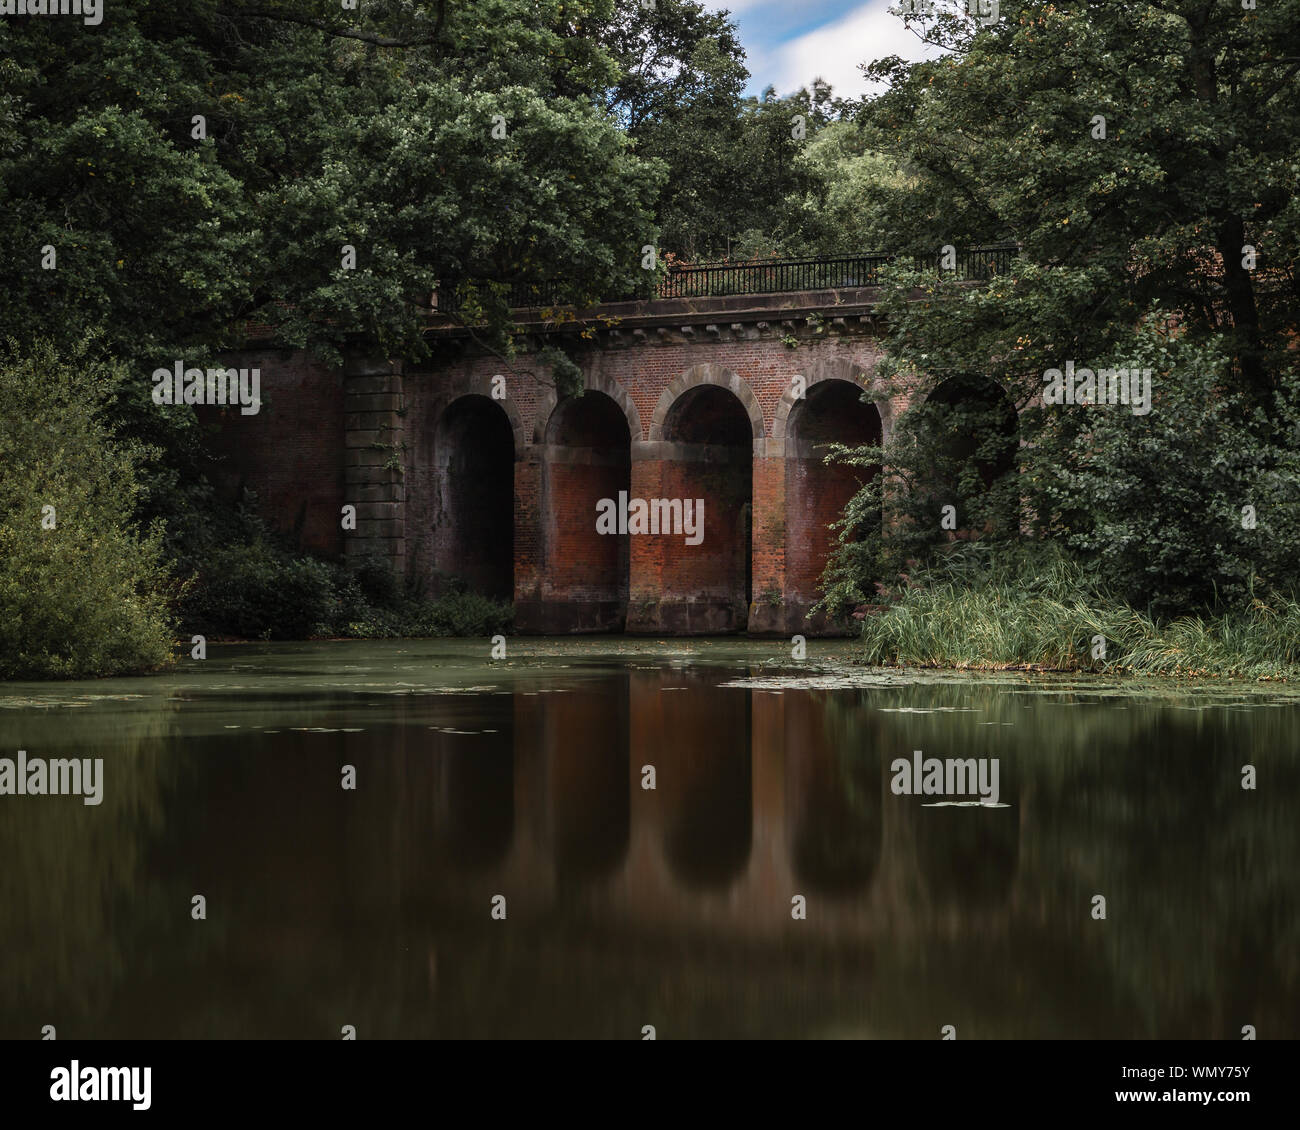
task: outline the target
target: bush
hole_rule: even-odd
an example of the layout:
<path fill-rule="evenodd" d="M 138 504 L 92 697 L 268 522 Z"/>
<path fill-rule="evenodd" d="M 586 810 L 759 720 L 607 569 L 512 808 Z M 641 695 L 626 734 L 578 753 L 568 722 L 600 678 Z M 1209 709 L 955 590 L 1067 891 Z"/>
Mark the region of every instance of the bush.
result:
<path fill-rule="evenodd" d="M 371 558 L 354 563 L 327 563 L 308 556 L 295 556 L 264 541 L 219 550 L 196 579 L 184 608 L 186 628 L 212 635 L 254 639 L 288 640 L 327 636 L 362 639 L 449 636 L 487 636 L 512 630 L 513 606 L 465 590 L 461 583 L 447 582 L 448 592 L 434 600 L 409 595 L 386 562 Z"/>
<path fill-rule="evenodd" d="M 196 630 L 209 634 L 273 640 L 305 639 L 327 630 L 336 606 L 336 595 L 329 565 L 309 557 L 293 557 L 266 544 L 257 543 L 218 550 L 197 579 L 193 595 L 186 605 L 186 622 Z"/>
<path fill-rule="evenodd" d="M 510 631 L 513 625 L 513 609 L 511 605 L 469 592 L 447 594 L 439 599 L 426 602 L 422 614 L 422 622 L 430 628 L 429 635 L 486 636 Z"/>
<path fill-rule="evenodd" d="M 103 410 L 126 378 L 120 367 L 95 361 L 84 354 L 60 358 L 50 345 L 38 345 L 28 356 L 0 363 L 0 678 L 81 678 L 153 670 L 170 662 L 171 650 L 167 575 L 161 561 L 161 529 L 139 532 L 132 519 L 140 466 L 149 453 L 138 444 L 115 442 L 103 420 Z"/>
<path fill-rule="evenodd" d="M 404 597 L 402 584 L 395 572 L 387 562 L 380 558 L 366 557 L 343 570 L 354 583 L 364 603 L 374 608 L 394 610 L 398 608 Z"/>

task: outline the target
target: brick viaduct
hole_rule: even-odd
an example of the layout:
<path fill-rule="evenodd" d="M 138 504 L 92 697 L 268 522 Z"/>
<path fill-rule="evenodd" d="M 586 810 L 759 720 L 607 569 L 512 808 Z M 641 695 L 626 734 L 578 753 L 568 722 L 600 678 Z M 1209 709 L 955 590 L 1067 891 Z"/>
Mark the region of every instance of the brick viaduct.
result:
<path fill-rule="evenodd" d="M 876 379 L 880 335 L 870 287 L 793 293 L 608 304 L 566 324 L 522 321 L 526 351 L 509 364 L 474 345 L 471 335 L 446 319 L 429 329 L 434 358 L 419 368 L 355 355 L 335 369 L 301 353 L 255 343 L 239 355 L 238 365 L 260 367 L 263 408 L 257 415 L 218 414 L 212 448 L 221 455 L 218 480 L 226 491 L 252 488 L 266 518 L 317 553 L 380 557 L 434 593 L 455 576 L 476 590 L 514 601 L 518 630 L 529 633 L 608 631 L 653 634 L 824 634 L 833 629 L 810 614 L 837 520 L 865 472 L 824 463 L 823 444 L 863 444 L 887 437 L 909 394 L 885 396 Z M 692 547 L 681 534 L 598 534 L 597 504 L 622 492 L 634 499 L 704 499 L 703 541 Z M 558 399 L 547 370 L 530 368 L 539 344 L 559 339 L 584 370 L 585 394 Z M 340 515 L 349 503 L 357 508 L 356 530 L 344 530 Z"/>

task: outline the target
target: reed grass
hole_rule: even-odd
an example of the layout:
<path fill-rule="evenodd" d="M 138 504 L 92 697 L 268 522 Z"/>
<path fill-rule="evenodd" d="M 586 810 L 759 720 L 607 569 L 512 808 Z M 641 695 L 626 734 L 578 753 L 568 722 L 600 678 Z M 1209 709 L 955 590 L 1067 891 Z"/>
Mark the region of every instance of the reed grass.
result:
<path fill-rule="evenodd" d="M 862 623 L 864 658 L 871 664 L 978 669 L 1024 668 L 1183 677 L 1233 677 L 1283 681 L 1300 677 L 1300 602 L 1290 595 L 1255 596 L 1245 608 L 1159 621 L 1102 591 L 1078 566 L 1063 558 L 1034 560 L 1015 554 L 998 564 L 981 555 L 967 555 L 910 581 L 893 604 Z M 1093 657 L 1096 637 L 1105 639 L 1104 656 Z"/>

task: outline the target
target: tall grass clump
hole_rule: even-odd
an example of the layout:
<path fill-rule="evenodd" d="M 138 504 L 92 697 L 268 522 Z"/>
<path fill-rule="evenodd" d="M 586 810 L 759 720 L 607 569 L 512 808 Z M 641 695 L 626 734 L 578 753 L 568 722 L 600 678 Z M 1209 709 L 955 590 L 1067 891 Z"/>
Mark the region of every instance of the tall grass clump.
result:
<path fill-rule="evenodd" d="M 863 657 L 872 664 L 993 669 L 1025 667 L 1056 671 L 1087 671 L 1191 677 L 1226 676 L 1276 679 L 1300 678 L 1300 604 L 1293 594 L 1253 594 L 1248 605 L 1211 614 L 1161 619 L 1126 604 L 1051 545 L 991 547 L 969 542 L 926 570 L 908 576 L 894 603 L 862 622 Z"/>

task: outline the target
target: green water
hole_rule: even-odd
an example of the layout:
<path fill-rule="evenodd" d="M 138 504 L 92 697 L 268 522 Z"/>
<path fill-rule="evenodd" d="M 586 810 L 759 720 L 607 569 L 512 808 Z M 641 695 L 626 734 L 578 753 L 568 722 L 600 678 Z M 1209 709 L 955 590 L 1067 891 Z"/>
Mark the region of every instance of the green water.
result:
<path fill-rule="evenodd" d="M 168 676 L 81 684 L 0 684 L 0 758 L 103 758 L 103 803 L 67 796 L 0 796 L 0 1037 L 35 1038 L 50 1024 L 61 1038 L 338 1037 L 347 1024 L 361 1037 L 639 1037 L 652 1024 L 658 1037 L 937 1037 L 947 1024 L 961 1037 L 1239 1038 L 1247 1023 L 1263 1038 L 1300 1037 L 1300 695 L 1286 689 L 854 671 L 847 643 L 812 644 L 803 663 L 780 641 L 510 640 L 508 658 L 492 662 L 486 640 L 226 646 Z M 934 797 L 895 795 L 891 761 L 924 757 L 998 759 L 1000 806 L 933 805 Z M 1256 789 L 1241 788 L 1245 765 L 1254 766 Z M 206 899 L 206 918 L 192 917 L 193 896 Z"/>

